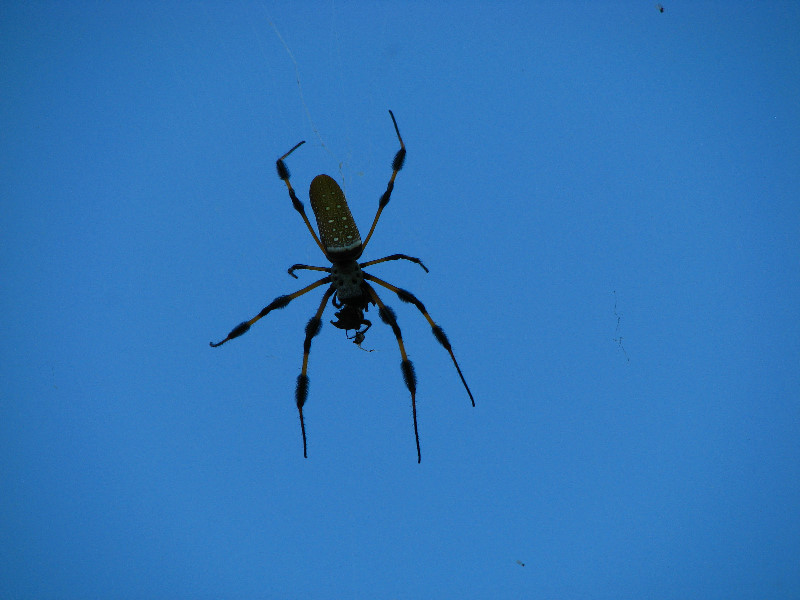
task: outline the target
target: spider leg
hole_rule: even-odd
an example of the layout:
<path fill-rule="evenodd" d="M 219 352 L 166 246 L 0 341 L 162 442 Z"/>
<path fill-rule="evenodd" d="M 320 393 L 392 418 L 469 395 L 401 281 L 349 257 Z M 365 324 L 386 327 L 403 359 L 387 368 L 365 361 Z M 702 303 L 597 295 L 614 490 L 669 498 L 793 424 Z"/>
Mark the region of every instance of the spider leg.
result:
<path fill-rule="evenodd" d="M 409 261 L 417 264 L 423 268 L 426 273 L 430 272 L 421 261 L 420 259 L 402 254 L 392 254 L 394 255 L 387 256 L 383 258 L 362 263 L 359 263 L 359 267 L 362 268 L 387 261 L 400 260 L 400 259 Z"/>
<path fill-rule="evenodd" d="M 261 310 L 258 315 L 247 321 L 245 321 L 236 326 L 227 336 L 227 337 L 218 343 L 210 342 L 210 347 L 217 347 L 234 338 L 238 337 L 247 332 L 253 324 L 273 310 L 283 308 L 289 304 L 292 300 L 326 283 L 330 283 L 330 277 L 325 277 L 302 289 L 292 294 L 280 296 L 275 299 L 268 305 Z"/>
<path fill-rule="evenodd" d="M 276 162 L 277 171 L 280 178 L 286 185 L 295 210 L 300 214 L 316 243 L 322 252 L 327 255 L 324 248 L 319 239 L 316 233 L 312 227 L 306 214 L 302 202 L 298 199 L 294 190 L 290 182 L 290 173 L 284 162 L 289 155 L 306 141 L 301 141 L 279 159 Z"/>
<path fill-rule="evenodd" d="M 394 182 L 398 172 L 402 169 L 406 155 L 406 150 L 402 139 L 394 116 L 391 110 L 388 110 L 392 119 L 397 136 L 401 146 L 394 158 L 392 164 L 393 171 L 386 189 L 379 202 L 379 207 L 371 227 L 367 236 L 362 245 L 362 251 L 367 245 L 374 231 L 382 211 L 389 201 L 394 186 Z"/>
<path fill-rule="evenodd" d="M 421 302 L 411 293 L 371 275 L 364 273 L 364 277 L 369 280 L 396 293 L 400 300 L 404 302 L 414 304 L 420 311 L 432 327 L 432 333 L 443 347 L 449 352 L 455 367 L 467 392 L 474 408 L 475 404 L 474 399 L 454 355 L 452 348 L 448 339 L 441 327 L 434 322 Z"/>
<path fill-rule="evenodd" d="M 308 322 L 305 329 L 306 336 L 304 342 L 304 350 L 302 367 L 300 376 L 298 374 L 296 389 L 296 402 L 299 413 L 303 443 L 304 458 L 307 458 L 307 448 L 303 414 L 303 407 L 306 401 L 308 395 L 309 381 L 307 374 L 308 359 L 312 340 L 321 330 L 321 317 L 327 302 L 334 291 L 334 287 L 332 284 L 324 294 L 318 309 L 315 315 Z"/>
<path fill-rule="evenodd" d="M 296 264 L 291 266 L 288 270 L 288 274 L 297 279 L 297 276 L 293 274 L 295 270 L 307 270 L 327 272 L 330 273 L 331 269 L 326 267 L 312 266 L 300 264 Z"/>
<path fill-rule="evenodd" d="M 383 303 L 373 288 L 368 284 L 364 283 L 371 297 L 379 307 L 379 315 L 382 320 L 391 327 L 396 338 L 400 351 L 402 360 L 401 367 L 405 383 L 411 394 L 413 419 L 418 457 L 418 463 L 421 463 L 421 457 L 418 430 L 415 398 L 416 386 L 416 376 L 412 362 L 408 358 L 404 346 L 401 332 L 396 320 L 396 317 L 392 309 Z"/>

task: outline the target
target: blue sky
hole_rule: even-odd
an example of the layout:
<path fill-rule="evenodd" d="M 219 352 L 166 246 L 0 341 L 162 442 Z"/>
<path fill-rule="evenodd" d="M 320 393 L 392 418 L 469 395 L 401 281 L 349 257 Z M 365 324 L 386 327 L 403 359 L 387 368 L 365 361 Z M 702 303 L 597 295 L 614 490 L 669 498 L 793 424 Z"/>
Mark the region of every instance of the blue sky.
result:
<path fill-rule="evenodd" d="M 11 598 L 796 598 L 800 593 L 800 210 L 800 8 L 796 2 L 664 2 L 665 13 L 647 2 L 401 4 L 356 2 L 307 4 L 6 3 L 0 8 L 2 328 L 0 339 L 0 596 Z M 477 403 L 473 409 L 448 356 L 417 311 L 386 292 L 417 370 L 422 463 L 417 465 L 410 404 L 392 331 L 374 317 L 362 351 L 327 323 L 312 345 L 306 422 L 310 456 L 304 460 L 294 396 L 305 325 L 318 306 L 321 290 L 298 299 L 220 349 L 207 346 L 274 299 L 314 281 L 314 273 L 286 274 L 292 263 L 325 264 L 275 172 L 275 160 L 301 139 L 308 140 L 287 162 L 302 200 L 314 175 L 325 172 L 340 181 L 364 235 L 389 177 L 397 142 L 387 110 L 393 109 L 409 153 L 364 260 L 399 252 L 422 258 L 431 273 L 403 261 L 375 266 L 371 272 L 415 293 L 448 334 Z"/>

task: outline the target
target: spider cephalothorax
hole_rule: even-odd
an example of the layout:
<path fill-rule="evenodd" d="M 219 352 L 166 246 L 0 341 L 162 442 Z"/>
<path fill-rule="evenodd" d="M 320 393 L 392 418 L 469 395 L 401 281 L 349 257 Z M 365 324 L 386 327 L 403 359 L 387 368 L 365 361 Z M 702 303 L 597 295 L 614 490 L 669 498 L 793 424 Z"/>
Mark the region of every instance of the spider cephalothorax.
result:
<path fill-rule="evenodd" d="M 303 407 L 307 398 L 309 383 L 307 371 L 311 342 L 321 329 L 321 318 L 329 298 L 336 309 L 334 326 L 344 330 L 347 337 L 360 347 L 371 324 L 364 316 L 370 305 L 377 305 L 380 319 L 392 328 L 401 354 L 401 370 L 412 400 L 412 410 L 418 459 L 421 463 L 421 457 L 416 412 L 416 379 L 413 366 L 406 353 L 401 333 L 393 310 L 384 304 L 368 281 L 394 292 L 401 301 L 415 305 L 429 323 L 436 339 L 449 353 L 473 405 L 474 400 L 453 353 L 452 348 L 444 332 L 432 319 L 421 302 L 411 293 L 363 271 L 364 267 L 388 261 L 405 260 L 416 263 L 429 272 L 419 259 L 402 254 L 395 254 L 367 262 L 357 263 L 374 231 L 382 211 L 389 202 L 397 174 L 402 168 L 405 160 L 406 150 L 393 114 L 389 111 L 401 147 L 392 161 L 392 174 L 386 189 L 379 201 L 379 207 L 367 237 L 363 242 L 341 189 L 334 179 L 326 175 L 318 175 L 311 183 L 309 195 L 319 232 L 317 236 L 290 182 L 290 173 L 283 160 L 305 142 L 301 141 L 277 161 L 277 173 L 286 185 L 294 207 L 301 216 L 316 243 L 331 263 L 331 268 L 296 264 L 289 268 L 288 273 L 296 279 L 295 270 L 321 271 L 329 274 L 297 292 L 276 298 L 253 318 L 238 325 L 221 342 L 209 344 L 216 347 L 245 333 L 253 324 L 271 311 L 285 307 L 294 299 L 324 284 L 329 284 L 316 313 L 306 324 L 302 368 L 297 380 L 296 401 L 300 417 L 304 457 L 308 457 L 303 414 Z M 352 338 L 346 333 L 351 330 L 355 332 Z"/>
<path fill-rule="evenodd" d="M 331 274 L 331 281 L 335 289 L 335 295 L 341 301 L 346 303 L 350 300 L 358 301 L 365 293 L 363 286 L 364 276 L 363 272 L 355 260 L 347 260 L 345 261 L 333 262 L 330 270 Z"/>

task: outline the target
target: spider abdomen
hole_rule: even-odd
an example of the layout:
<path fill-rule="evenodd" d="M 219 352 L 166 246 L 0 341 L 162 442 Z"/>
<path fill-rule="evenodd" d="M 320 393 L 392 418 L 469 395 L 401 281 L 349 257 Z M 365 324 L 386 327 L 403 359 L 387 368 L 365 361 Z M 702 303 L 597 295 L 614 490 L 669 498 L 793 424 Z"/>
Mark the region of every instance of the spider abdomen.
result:
<path fill-rule="evenodd" d="M 362 241 L 357 227 L 350 211 L 344 194 L 334 179 L 327 175 L 321 174 L 314 178 L 310 186 L 309 195 L 312 208 L 316 218 L 321 241 L 329 258 L 334 262 L 341 260 L 358 258 L 362 250 Z"/>

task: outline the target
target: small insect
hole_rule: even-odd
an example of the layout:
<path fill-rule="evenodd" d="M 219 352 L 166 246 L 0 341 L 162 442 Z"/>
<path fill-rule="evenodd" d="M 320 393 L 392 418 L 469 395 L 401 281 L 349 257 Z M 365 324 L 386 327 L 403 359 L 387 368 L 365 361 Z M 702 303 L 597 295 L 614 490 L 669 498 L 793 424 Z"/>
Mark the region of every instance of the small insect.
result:
<path fill-rule="evenodd" d="M 407 355 L 394 311 L 381 300 L 370 282 L 392 291 L 402 302 L 414 304 L 431 326 L 434 337 L 447 350 L 474 407 L 474 399 L 454 355 L 451 345 L 442 328 L 434 322 L 422 303 L 411 293 L 365 272 L 363 268 L 387 261 L 406 260 L 415 263 L 428 272 L 420 259 L 402 254 L 396 254 L 365 262 L 357 263 L 372 236 L 380 216 L 390 199 L 396 176 L 404 165 L 406 150 L 394 116 L 389 110 L 400 145 L 392 163 L 392 173 L 368 234 L 363 242 L 341 189 L 334 179 L 324 174 L 315 177 L 310 186 L 309 196 L 320 234 L 315 232 L 290 182 L 290 174 L 284 160 L 306 141 L 299 142 L 276 162 L 278 176 L 286 185 L 295 210 L 300 214 L 317 245 L 331 263 L 331 267 L 325 267 L 296 264 L 287 269 L 292 278 L 296 270 L 322 271 L 329 274 L 294 293 L 277 297 L 254 317 L 237 325 L 221 342 L 209 344 L 214 348 L 247 332 L 252 325 L 273 310 L 284 308 L 293 300 L 325 284 L 329 284 L 316 313 L 306 324 L 302 367 L 296 383 L 296 404 L 299 412 L 304 455 L 307 459 L 307 446 L 303 412 L 309 389 L 308 361 L 312 339 L 321 331 L 323 313 L 329 298 L 335 310 L 336 321 L 330 321 L 335 327 L 345 330 L 345 335 L 360 347 L 371 324 L 364 316 L 370 305 L 377 305 L 379 318 L 390 327 L 395 335 L 401 356 L 401 369 L 405 383 L 411 394 L 413 420 L 418 459 L 421 463 L 421 456 L 416 413 L 416 377 L 413 365 Z M 354 332 L 352 337 L 346 334 L 350 329 Z"/>

